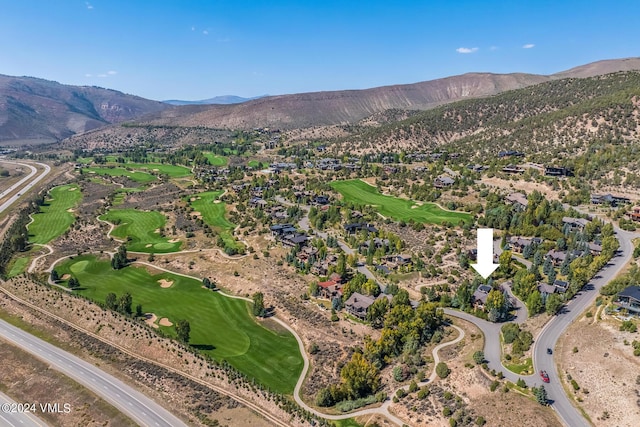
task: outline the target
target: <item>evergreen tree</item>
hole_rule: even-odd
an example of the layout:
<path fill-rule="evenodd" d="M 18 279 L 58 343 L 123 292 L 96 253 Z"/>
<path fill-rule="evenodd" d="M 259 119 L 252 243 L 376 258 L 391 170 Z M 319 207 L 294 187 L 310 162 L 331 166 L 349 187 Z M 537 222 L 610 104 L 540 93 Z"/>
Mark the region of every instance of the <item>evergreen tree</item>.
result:
<path fill-rule="evenodd" d="M 253 294 L 253 301 L 254 303 L 253 308 L 253 312 L 254 316 L 258 317 L 262 317 L 265 315 L 264 298 L 263 293 L 259 292 L 257 292 Z"/>
<path fill-rule="evenodd" d="M 176 332 L 178 339 L 179 340 L 184 343 L 188 343 L 190 339 L 190 324 L 188 320 L 178 320 L 176 323 Z"/>

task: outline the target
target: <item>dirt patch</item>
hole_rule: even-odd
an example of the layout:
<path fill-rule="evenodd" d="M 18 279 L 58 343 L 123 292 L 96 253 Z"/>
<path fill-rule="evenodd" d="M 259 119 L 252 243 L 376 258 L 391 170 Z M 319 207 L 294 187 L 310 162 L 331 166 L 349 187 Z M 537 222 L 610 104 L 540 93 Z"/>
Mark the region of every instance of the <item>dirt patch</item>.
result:
<path fill-rule="evenodd" d="M 180 239 L 175 238 L 168 241 L 170 243 L 176 243 L 180 241 Z"/>
<path fill-rule="evenodd" d="M 174 281 L 169 280 L 165 279 L 161 279 L 158 281 L 160 284 L 161 288 L 168 288 L 172 286 L 174 282 Z"/>
<path fill-rule="evenodd" d="M 587 311 L 593 313 L 593 317 L 584 316 L 570 326 L 560 340 L 556 352 L 560 357 L 559 370 L 560 376 L 568 393 L 574 397 L 596 425 L 609 426 L 637 426 L 640 418 L 640 357 L 633 356 L 633 348 L 629 343 L 640 339 L 640 334 L 619 331 L 620 322 L 602 313 L 602 320 L 595 321 L 599 315 L 593 306 Z M 580 389 L 574 392 L 574 386 L 570 383 L 569 376 Z"/>
<path fill-rule="evenodd" d="M 161 319 L 160 318 L 159 324 L 162 326 L 169 327 L 173 325 L 173 323 L 169 321 L 169 319 L 165 317 Z"/>
<path fill-rule="evenodd" d="M 150 326 L 157 329 L 159 326 L 155 323 L 157 319 L 157 316 L 153 313 L 146 313 L 145 316 L 145 323 Z"/>

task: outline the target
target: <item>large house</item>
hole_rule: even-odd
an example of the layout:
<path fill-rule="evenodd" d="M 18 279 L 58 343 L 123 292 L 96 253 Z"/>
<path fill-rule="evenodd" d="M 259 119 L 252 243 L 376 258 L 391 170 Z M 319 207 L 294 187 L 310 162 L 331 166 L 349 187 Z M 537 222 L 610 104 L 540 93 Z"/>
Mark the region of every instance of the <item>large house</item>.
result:
<path fill-rule="evenodd" d="M 510 238 L 509 244 L 512 251 L 518 253 L 522 253 L 526 247 L 530 246 L 530 245 L 534 244 L 538 245 L 542 243 L 542 239 L 534 237 L 535 238 L 525 238 L 517 236 L 514 236 Z"/>
<path fill-rule="evenodd" d="M 528 204 L 528 200 L 526 196 L 522 193 L 511 193 L 505 197 L 505 201 L 511 204 L 515 207 L 520 210 L 524 210 L 527 208 Z"/>
<path fill-rule="evenodd" d="M 623 290 L 619 293 L 617 299 L 614 303 L 620 307 L 625 309 L 632 313 L 640 315 L 640 286 L 629 286 Z"/>
<path fill-rule="evenodd" d="M 372 224 L 366 223 L 352 223 L 344 225 L 344 228 L 347 234 L 354 234 L 358 231 L 362 230 L 366 230 L 368 232 L 377 233 L 378 229 L 374 226 Z"/>
<path fill-rule="evenodd" d="M 571 229 L 571 231 L 583 231 L 585 226 L 590 222 L 586 219 L 582 218 L 564 217 L 562 219 L 563 224 L 568 225 Z"/>
<path fill-rule="evenodd" d="M 354 292 L 347 300 L 345 303 L 345 308 L 348 313 L 352 315 L 361 319 L 365 319 L 368 309 L 377 299 L 386 298 L 391 301 L 392 297 L 391 295 L 381 294 L 376 298 L 360 294 L 361 293 Z"/>
<path fill-rule="evenodd" d="M 635 206 L 632 211 L 629 215 L 630 219 L 634 221 L 640 221 L 640 206 Z"/>
<path fill-rule="evenodd" d="M 560 251 L 553 249 L 549 251 L 548 251 L 545 257 L 551 260 L 552 264 L 555 266 L 557 266 L 563 263 L 567 257 L 567 253 L 564 251 Z"/>
<path fill-rule="evenodd" d="M 434 182 L 434 187 L 439 188 L 443 188 L 448 187 L 454 184 L 455 182 L 456 181 L 452 178 L 447 176 L 443 176 L 436 178 Z"/>
<path fill-rule="evenodd" d="M 474 308 L 480 310 L 484 310 L 489 292 L 492 290 L 492 287 L 487 285 L 480 285 L 474 293 L 472 297 L 472 300 Z"/>
<path fill-rule="evenodd" d="M 614 207 L 620 204 L 625 204 L 630 203 L 630 199 L 624 197 L 616 196 L 609 194 L 602 195 L 596 194 L 591 194 L 591 204 L 608 204 Z"/>

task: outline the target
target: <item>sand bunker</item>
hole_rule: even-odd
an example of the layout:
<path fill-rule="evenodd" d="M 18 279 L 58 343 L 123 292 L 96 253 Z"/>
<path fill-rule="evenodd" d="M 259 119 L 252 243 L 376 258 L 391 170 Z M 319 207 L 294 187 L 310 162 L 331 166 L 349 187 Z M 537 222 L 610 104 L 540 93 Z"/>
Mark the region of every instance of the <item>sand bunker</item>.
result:
<path fill-rule="evenodd" d="M 152 244 L 148 244 L 144 246 L 147 248 L 151 247 L 154 245 Z"/>
<path fill-rule="evenodd" d="M 63 280 L 67 280 L 71 277 L 70 274 L 65 274 L 59 279 Z"/>
<path fill-rule="evenodd" d="M 161 279 L 158 281 L 160 284 L 161 288 L 168 288 L 172 286 L 174 282 L 166 279 Z"/>
<path fill-rule="evenodd" d="M 145 323 L 152 327 L 156 328 L 160 327 L 156 324 L 157 316 L 153 313 L 146 313 L 145 316 Z"/>
<path fill-rule="evenodd" d="M 157 172 L 160 170 L 156 168 L 152 169 L 152 170 Z"/>
<path fill-rule="evenodd" d="M 169 321 L 169 319 L 165 317 L 166 318 L 162 318 L 159 322 L 160 325 L 163 326 L 169 327 L 173 325 L 173 323 Z"/>
<path fill-rule="evenodd" d="M 160 233 L 161 232 L 160 228 L 156 228 L 158 229 L 155 229 L 154 233 Z"/>
<path fill-rule="evenodd" d="M 216 199 L 216 200 L 213 201 L 214 204 L 218 204 L 222 202 L 221 201 Z"/>
<path fill-rule="evenodd" d="M 78 189 L 74 187 L 72 188 L 71 188 L 67 191 L 75 191 Z"/>

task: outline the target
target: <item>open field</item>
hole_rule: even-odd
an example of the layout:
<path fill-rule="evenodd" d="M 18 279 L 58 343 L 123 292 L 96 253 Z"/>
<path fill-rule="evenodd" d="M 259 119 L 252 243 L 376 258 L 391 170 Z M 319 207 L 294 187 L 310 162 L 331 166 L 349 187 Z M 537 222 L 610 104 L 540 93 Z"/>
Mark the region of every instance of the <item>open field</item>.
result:
<path fill-rule="evenodd" d="M 129 171 L 123 168 L 119 167 L 92 167 L 83 169 L 84 172 L 93 173 L 101 175 L 106 175 L 116 177 L 124 176 L 134 181 L 142 183 L 147 183 L 156 180 L 154 176 L 150 174 L 145 172 L 135 171 Z"/>
<path fill-rule="evenodd" d="M 151 253 L 162 253 L 175 252 L 180 249 L 181 242 L 172 242 L 167 238 L 162 236 L 158 230 L 164 227 L 167 219 L 160 213 L 155 211 L 140 211 L 133 209 L 113 209 L 108 212 L 99 218 L 117 225 L 112 232 L 113 236 L 124 240 L 128 240 L 127 249 L 131 251 Z"/>
<path fill-rule="evenodd" d="M 240 247 L 241 245 L 233 238 L 232 231 L 236 226 L 226 219 L 226 204 L 221 202 L 215 203 L 223 191 L 209 191 L 190 196 L 189 201 L 194 210 L 201 214 L 203 220 L 217 231 L 225 242 L 225 246 L 231 246 Z"/>
<path fill-rule="evenodd" d="M 49 196 L 44 205 L 40 207 L 40 212 L 33 215 L 34 221 L 28 227 L 29 239 L 30 243 L 46 244 L 63 234 L 74 221 L 75 217 L 69 210 L 75 207 L 81 199 L 82 195 L 77 185 L 64 185 L 51 189 Z"/>
<path fill-rule="evenodd" d="M 29 263 L 31 259 L 29 256 L 21 256 L 14 259 L 9 265 L 8 274 L 7 272 L 7 277 L 10 278 L 17 276 L 25 272 Z"/>
<path fill-rule="evenodd" d="M 398 221 L 408 221 L 412 219 L 416 222 L 424 223 L 439 224 L 446 221 L 456 224 L 460 221 L 471 222 L 471 215 L 466 213 L 446 211 L 431 203 L 427 203 L 419 204 L 414 201 L 380 194 L 376 188 L 360 180 L 333 181 L 330 185 L 341 194 L 346 201 L 361 205 L 370 205 L 375 207 L 381 215 L 391 218 Z"/>
<path fill-rule="evenodd" d="M 97 301 L 104 301 L 107 294 L 113 292 L 119 296 L 129 291 L 133 298 L 133 307 L 140 303 L 145 312 L 154 313 L 158 319 L 166 318 L 174 324 L 183 318 L 190 322 L 191 330 L 190 344 L 219 361 L 225 360 L 244 373 L 279 392 L 291 393 L 302 368 L 302 360 L 295 338 L 286 331 L 275 332 L 258 324 L 249 313 L 249 303 L 243 300 L 226 297 L 217 292 L 204 289 L 199 281 L 168 273 L 152 275 L 146 269 L 130 266 L 118 271 L 111 269 L 109 261 L 99 261 L 93 256 L 83 256 L 67 261 L 55 269 L 61 274 L 73 274 L 81 284 L 79 293 Z M 159 325 L 160 329 L 171 335 L 175 335 L 173 327 Z M 172 282 L 172 286 L 163 288 L 160 283 L 162 279 Z"/>
<path fill-rule="evenodd" d="M 227 157 L 213 154 L 214 153 L 206 152 L 208 153 L 203 153 L 204 155 L 208 160 L 210 165 L 215 166 L 224 166 L 228 164 L 228 159 Z"/>
<path fill-rule="evenodd" d="M 254 160 L 252 160 L 248 162 L 248 166 L 252 168 L 259 168 L 261 164 L 261 162 Z"/>

